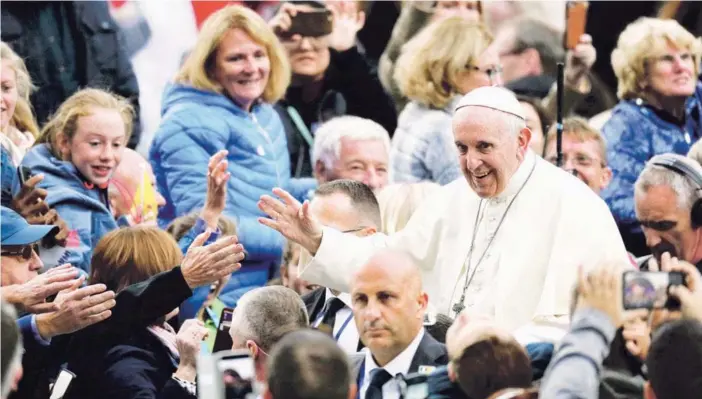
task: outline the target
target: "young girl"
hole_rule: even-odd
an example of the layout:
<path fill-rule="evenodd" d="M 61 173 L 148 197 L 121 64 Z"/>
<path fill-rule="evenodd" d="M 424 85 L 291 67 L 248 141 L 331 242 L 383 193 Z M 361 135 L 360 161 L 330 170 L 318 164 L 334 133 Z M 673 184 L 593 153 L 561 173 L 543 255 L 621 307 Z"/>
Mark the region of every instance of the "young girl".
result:
<path fill-rule="evenodd" d="M 69 263 L 88 272 L 93 248 L 104 234 L 117 228 L 117 224 L 109 208 L 107 190 L 109 179 L 121 161 L 122 154 L 132 129 L 134 110 L 126 100 L 101 90 L 85 89 L 75 93 L 64 102 L 43 129 L 36 145 L 27 154 L 20 165 L 30 168 L 32 174 L 43 174 L 45 179 L 38 185 L 48 191 L 46 200 L 49 206 L 55 209 L 67 223 L 70 231 L 65 250 L 58 254 L 50 252 L 41 254 L 42 260 L 49 267 L 63 263 Z M 15 184 L 14 192 L 20 188 Z"/>

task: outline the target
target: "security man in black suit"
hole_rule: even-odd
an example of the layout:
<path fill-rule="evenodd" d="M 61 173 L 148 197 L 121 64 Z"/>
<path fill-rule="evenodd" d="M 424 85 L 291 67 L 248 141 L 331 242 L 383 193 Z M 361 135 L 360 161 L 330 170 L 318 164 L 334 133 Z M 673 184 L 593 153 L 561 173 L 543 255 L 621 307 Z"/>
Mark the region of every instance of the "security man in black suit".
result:
<path fill-rule="evenodd" d="M 360 399 L 398 398 L 399 394 L 398 375 L 404 375 L 420 372 L 430 373 L 434 367 L 448 364 L 448 354 L 445 346 L 434 339 L 423 329 L 423 322 L 429 299 L 422 287 L 421 273 L 415 260 L 408 254 L 395 250 L 383 250 L 373 256 L 354 276 L 351 283 L 351 298 L 356 326 L 367 349 L 364 353 L 351 357 Z"/>

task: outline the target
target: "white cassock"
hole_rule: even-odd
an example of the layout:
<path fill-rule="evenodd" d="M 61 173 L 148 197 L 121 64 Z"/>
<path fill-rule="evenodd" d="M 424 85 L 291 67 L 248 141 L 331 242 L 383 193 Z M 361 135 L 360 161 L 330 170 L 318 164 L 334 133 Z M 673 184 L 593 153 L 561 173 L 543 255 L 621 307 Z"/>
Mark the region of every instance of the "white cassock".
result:
<path fill-rule="evenodd" d="M 421 205 L 403 230 L 390 236 L 379 234 L 362 238 L 325 227 L 320 247 L 314 257 L 305 256 L 301 261 L 301 279 L 344 292 L 349 292 L 351 275 L 378 249 L 387 247 L 408 252 L 417 259 L 422 270 L 424 288 L 437 312 L 455 317 L 453 305 L 461 300 L 465 282 L 469 281 L 462 304 L 469 310 L 493 316 L 499 324 L 515 334 L 522 343 L 538 341 L 557 342 L 567 328 L 570 303 L 579 265 L 588 270 L 604 262 L 628 263 L 629 259 L 613 217 L 604 201 L 577 178 L 545 161 L 529 150 L 504 191 L 498 197 L 481 200 L 463 178 L 446 185 Z M 477 219 L 478 225 L 474 240 L 474 249 L 468 259 Z"/>

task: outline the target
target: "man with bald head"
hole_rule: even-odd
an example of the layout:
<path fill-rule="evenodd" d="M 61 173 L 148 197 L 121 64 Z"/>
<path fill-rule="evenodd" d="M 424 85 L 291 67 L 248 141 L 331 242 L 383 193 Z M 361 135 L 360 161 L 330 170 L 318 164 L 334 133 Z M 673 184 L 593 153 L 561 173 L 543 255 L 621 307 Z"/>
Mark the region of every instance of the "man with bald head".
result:
<path fill-rule="evenodd" d="M 423 291 L 421 273 L 414 259 L 406 253 L 388 249 L 377 253 L 353 275 L 351 282 L 351 295 L 354 319 L 362 340 L 368 349 L 363 357 L 354 358 L 354 368 L 360 399 L 370 399 L 391 398 L 383 395 L 384 391 L 398 393 L 397 389 L 389 385 L 395 384 L 394 377 L 399 374 L 415 373 L 421 369 L 445 364 L 448 360 L 445 346 L 437 341 L 424 331 L 423 322 L 429 299 L 427 293 Z"/>
<path fill-rule="evenodd" d="M 406 251 L 416 258 L 422 271 L 423 283 L 438 312 L 455 315 L 466 309 L 493 317 L 499 325 L 517 336 L 521 343 L 558 341 L 567 330 L 571 287 L 576 280 L 578 265 L 588 269 L 603 262 L 628 262 L 628 256 L 611 213 L 603 200 L 575 177 L 535 155 L 529 148 L 531 132 L 526 126 L 522 108 L 513 93 L 498 87 L 481 87 L 462 97 L 453 115 L 453 133 L 459 161 L 464 177 L 440 188 L 432 200 L 422 204 L 402 231 L 389 236 L 378 234 L 362 238 L 323 226 L 310 212 L 309 203 L 301 204 L 283 190 L 275 189 L 274 193 L 279 199 L 263 195 L 258 206 L 271 217 L 259 221 L 279 231 L 315 256 L 301 268 L 301 276 L 309 281 L 342 291 L 350 290 L 350 278 L 380 247 Z"/>

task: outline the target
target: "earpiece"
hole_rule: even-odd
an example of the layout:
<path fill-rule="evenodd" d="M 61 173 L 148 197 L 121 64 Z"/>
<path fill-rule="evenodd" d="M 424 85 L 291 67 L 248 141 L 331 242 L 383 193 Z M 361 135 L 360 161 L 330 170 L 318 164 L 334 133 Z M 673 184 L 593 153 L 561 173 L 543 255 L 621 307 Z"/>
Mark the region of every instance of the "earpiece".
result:
<path fill-rule="evenodd" d="M 697 191 L 702 191 L 702 175 L 696 170 L 682 161 L 674 157 L 664 155 L 659 157 L 653 164 L 673 171 L 687 178 L 697 186 Z M 702 227 L 702 199 L 698 196 L 691 208 L 691 224 L 694 229 Z"/>

